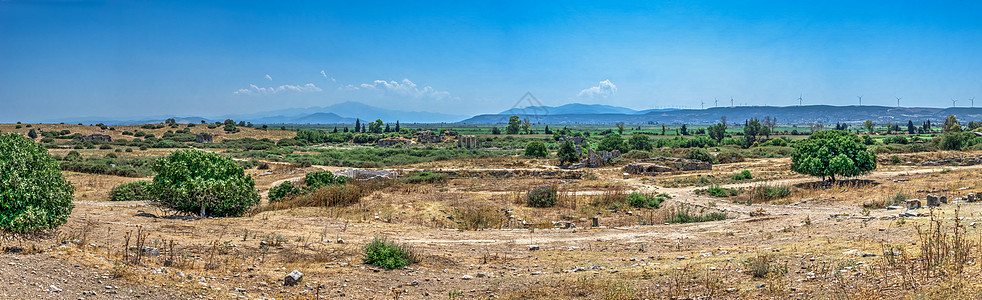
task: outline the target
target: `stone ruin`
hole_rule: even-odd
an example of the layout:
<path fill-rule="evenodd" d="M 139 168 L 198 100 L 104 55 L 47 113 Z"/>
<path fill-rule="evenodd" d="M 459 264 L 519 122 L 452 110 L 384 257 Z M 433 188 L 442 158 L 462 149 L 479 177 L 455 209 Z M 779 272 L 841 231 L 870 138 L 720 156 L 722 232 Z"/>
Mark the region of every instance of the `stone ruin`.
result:
<path fill-rule="evenodd" d="M 397 175 L 395 171 L 385 170 L 366 170 L 349 168 L 342 171 L 336 171 L 332 173 L 336 176 L 341 176 L 351 178 L 357 180 L 370 180 L 391 179 L 396 177 Z"/>
<path fill-rule="evenodd" d="M 559 143 L 563 143 L 567 140 L 571 140 L 575 145 L 579 145 L 583 143 L 586 139 L 585 137 L 579 136 L 562 136 L 558 141 Z"/>
<path fill-rule="evenodd" d="M 639 175 L 651 175 L 664 172 L 703 170 L 712 170 L 712 166 L 710 163 L 698 160 L 680 158 L 664 157 L 656 157 L 658 158 L 641 159 L 624 167 L 624 172 Z"/>
<path fill-rule="evenodd" d="M 397 146 L 401 144 L 403 148 L 408 148 L 412 141 L 412 140 L 400 138 L 385 138 L 377 141 L 377 145 L 380 147 L 393 147 Z"/>
<path fill-rule="evenodd" d="M 79 139 L 84 142 L 89 141 L 96 141 L 111 142 L 111 136 L 102 134 L 93 134 L 85 136 L 80 136 Z"/>
<path fill-rule="evenodd" d="M 460 135 L 457 139 L 458 148 L 472 149 L 477 148 L 481 146 L 476 135 Z"/>
<path fill-rule="evenodd" d="M 203 134 L 197 134 L 196 137 L 195 141 L 198 143 L 213 143 L 213 141 L 214 135 L 205 133 Z"/>
<path fill-rule="evenodd" d="M 420 143 L 439 143 L 443 142 L 444 135 L 440 134 L 433 134 L 433 131 L 425 130 L 427 131 L 422 131 L 415 133 L 417 142 Z"/>
<path fill-rule="evenodd" d="M 587 158 L 583 161 L 579 163 L 571 165 L 571 169 L 576 169 L 586 167 L 594 168 L 601 167 L 607 164 L 611 159 L 618 158 L 622 155 L 619 150 L 607 151 L 595 151 L 589 148 Z"/>

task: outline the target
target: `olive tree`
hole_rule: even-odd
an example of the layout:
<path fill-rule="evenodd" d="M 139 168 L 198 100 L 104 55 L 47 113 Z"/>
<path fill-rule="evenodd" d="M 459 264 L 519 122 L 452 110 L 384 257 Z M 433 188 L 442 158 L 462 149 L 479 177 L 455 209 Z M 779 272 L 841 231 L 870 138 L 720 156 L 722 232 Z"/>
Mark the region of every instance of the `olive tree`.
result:
<path fill-rule="evenodd" d="M 579 162 L 581 153 L 577 153 L 574 143 L 570 140 L 566 140 L 561 144 L 559 149 L 557 152 L 557 156 L 560 160 L 560 164 L 564 164 L 568 162 L 573 163 Z"/>
<path fill-rule="evenodd" d="M 546 146 L 543 142 L 539 141 L 532 141 L 527 144 L 524 152 L 525 156 L 530 157 L 534 157 L 543 158 L 548 156 L 548 150 Z"/>
<path fill-rule="evenodd" d="M 876 168 L 876 155 L 863 144 L 858 136 L 844 131 L 831 130 L 817 132 L 806 139 L 794 143 L 794 150 L 791 155 L 792 160 L 791 170 L 799 173 L 827 178 L 829 182 L 834 182 L 836 176 L 849 177 L 865 174 Z"/>
<path fill-rule="evenodd" d="M 152 194 L 162 206 L 184 213 L 198 213 L 202 216 L 239 216 L 251 207 L 259 203 L 260 197 L 255 189 L 254 179 L 244 173 L 244 169 L 229 158 L 213 153 L 196 150 L 178 150 L 159 160 L 153 165 L 153 169 L 157 174 L 150 189 Z"/>
<path fill-rule="evenodd" d="M 74 187 L 63 176 L 60 168 L 44 147 L 28 138 L 16 133 L 0 134 L 0 231 L 23 233 L 52 229 L 66 223 L 74 207 L 72 202 Z"/>

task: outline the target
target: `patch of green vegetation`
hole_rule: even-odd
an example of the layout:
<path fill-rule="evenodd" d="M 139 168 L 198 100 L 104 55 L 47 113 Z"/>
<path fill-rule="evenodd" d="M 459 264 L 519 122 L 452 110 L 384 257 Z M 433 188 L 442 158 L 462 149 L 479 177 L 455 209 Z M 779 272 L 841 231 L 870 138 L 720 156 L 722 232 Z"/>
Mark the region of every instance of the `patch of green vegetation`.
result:
<path fill-rule="evenodd" d="M 714 197 L 729 197 L 739 195 L 741 191 L 740 190 L 721 187 L 717 185 L 714 185 L 710 187 L 705 189 L 696 189 L 694 192 L 698 194 L 707 194 Z"/>
<path fill-rule="evenodd" d="M 413 184 L 432 183 L 439 183 L 446 182 L 447 176 L 444 174 L 429 172 L 419 172 L 400 178 L 400 181 L 407 183 Z"/>
<path fill-rule="evenodd" d="M 736 181 L 748 180 L 753 178 L 752 173 L 748 170 L 741 170 L 743 171 L 737 173 L 733 175 L 732 176 L 731 178 Z"/>
<path fill-rule="evenodd" d="M 634 207 L 643 208 L 648 208 L 657 209 L 664 200 L 671 199 L 670 195 L 663 193 L 656 195 L 652 195 L 635 192 L 628 195 L 627 199 L 627 203 Z"/>
<path fill-rule="evenodd" d="M 558 197 L 556 187 L 550 185 L 548 186 L 543 186 L 536 188 L 532 190 L 527 193 L 526 202 L 529 207 L 550 207 L 555 206 Z"/>
<path fill-rule="evenodd" d="M 372 241 L 364 246 L 364 263 L 374 265 L 386 269 L 398 269 L 419 261 L 418 257 L 414 249 L 405 244 L 398 244 L 383 238 L 374 238 Z"/>
<path fill-rule="evenodd" d="M 112 189 L 109 194 L 109 201 L 127 201 L 150 200 L 154 200 L 149 190 L 151 183 L 150 181 L 137 180 L 120 184 Z"/>
<path fill-rule="evenodd" d="M 721 212 L 712 212 L 700 215 L 694 213 L 688 208 L 682 207 L 669 212 L 665 222 L 673 224 L 705 222 L 725 220 L 728 219 L 728 214 Z"/>

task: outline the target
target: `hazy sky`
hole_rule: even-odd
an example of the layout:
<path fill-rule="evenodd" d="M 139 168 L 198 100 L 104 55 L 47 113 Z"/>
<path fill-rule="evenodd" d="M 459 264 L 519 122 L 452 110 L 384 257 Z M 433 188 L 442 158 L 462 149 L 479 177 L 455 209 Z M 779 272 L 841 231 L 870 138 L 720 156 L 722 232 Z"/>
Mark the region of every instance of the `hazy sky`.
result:
<path fill-rule="evenodd" d="M 573 102 L 610 104 L 638 109 L 713 106 L 713 99 L 750 105 L 794 105 L 801 93 L 806 104 L 854 105 L 861 94 L 865 105 L 896 105 L 895 97 L 903 97 L 903 106 L 950 106 L 952 98 L 960 99 L 958 106 L 970 106 L 969 98 L 982 95 L 982 2 L 827 1 L 643 1 L 633 4 L 612 4 L 607 1 L 450 1 L 446 2 L 290 1 L 4 1 L 0 1 L 0 122 L 41 120 L 71 116 L 197 115 L 210 116 L 357 101 L 385 108 L 423 110 L 459 114 L 498 112 L 510 108 L 524 93 L 531 92 L 547 106 Z"/>

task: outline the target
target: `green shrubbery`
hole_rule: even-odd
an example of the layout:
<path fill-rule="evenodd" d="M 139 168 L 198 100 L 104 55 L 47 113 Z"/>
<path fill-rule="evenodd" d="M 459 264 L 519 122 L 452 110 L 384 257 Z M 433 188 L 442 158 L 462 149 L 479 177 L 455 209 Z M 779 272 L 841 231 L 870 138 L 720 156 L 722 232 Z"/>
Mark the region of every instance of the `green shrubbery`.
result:
<path fill-rule="evenodd" d="M 672 199 L 668 194 L 663 193 L 656 195 L 652 195 L 635 192 L 628 195 L 627 200 L 628 204 L 634 207 L 643 208 L 651 208 L 655 209 L 659 208 L 660 204 L 667 199 Z"/>
<path fill-rule="evenodd" d="M 364 246 L 364 263 L 373 265 L 387 269 L 398 269 L 419 261 L 418 255 L 412 248 L 407 245 L 396 243 L 383 238 L 374 238 L 372 241 Z"/>
<path fill-rule="evenodd" d="M 298 194 L 302 191 L 295 187 L 293 183 L 289 181 L 286 181 L 273 188 L 268 192 L 268 196 L 271 202 L 278 201 L 286 197 Z"/>
<path fill-rule="evenodd" d="M 543 158 L 548 156 L 548 150 L 543 142 L 537 141 L 532 141 L 527 144 L 525 148 L 524 154 L 526 157 L 530 157 Z"/>
<path fill-rule="evenodd" d="M 528 192 L 526 196 L 526 204 L 530 207 L 550 207 L 555 206 L 558 197 L 556 187 L 551 185 L 549 186 L 542 186 L 534 189 Z"/>
<path fill-rule="evenodd" d="M 742 171 L 735 174 L 731 177 L 734 181 L 748 180 L 753 178 L 752 173 L 748 170 L 742 170 Z"/>
<path fill-rule="evenodd" d="M 696 189 L 694 192 L 698 194 L 707 194 L 716 197 L 728 197 L 735 196 L 740 194 L 740 190 L 733 189 L 721 187 L 717 185 L 714 185 L 710 187 L 705 189 Z"/>
<path fill-rule="evenodd" d="M 700 148 L 693 148 L 687 150 L 685 154 L 685 158 L 690 159 L 698 160 L 710 163 L 715 163 L 715 157 L 705 150 Z"/>
<path fill-rule="evenodd" d="M 112 189 L 109 194 L 109 201 L 125 201 L 148 200 L 154 200 L 150 193 L 149 188 L 152 183 L 148 181 L 138 180 L 124 183 L 117 186 Z"/>
<path fill-rule="evenodd" d="M 445 174 L 436 173 L 428 172 L 419 172 L 400 178 L 400 181 L 407 183 L 413 184 L 428 183 L 439 183 L 446 182 L 447 178 Z"/>
<path fill-rule="evenodd" d="M 199 213 L 203 216 L 239 216 L 260 201 L 252 177 L 246 175 L 243 169 L 229 158 L 213 153 L 195 150 L 177 150 L 154 164 L 152 169 L 158 173 L 151 187 L 152 194 L 157 196 L 157 201 L 164 206 L 177 211 L 187 213 Z"/>
<path fill-rule="evenodd" d="M 684 207 L 678 208 L 668 213 L 666 219 L 666 223 L 678 224 L 725 220 L 728 219 L 728 215 L 723 212 L 712 212 L 700 215 L 693 213 L 689 208 Z"/>
<path fill-rule="evenodd" d="M 21 233 L 52 229 L 66 223 L 74 207 L 72 203 L 74 188 L 63 176 L 57 164 L 44 147 L 28 138 L 16 133 L 0 134 L 0 209 L 0 231 L 7 231 Z"/>

